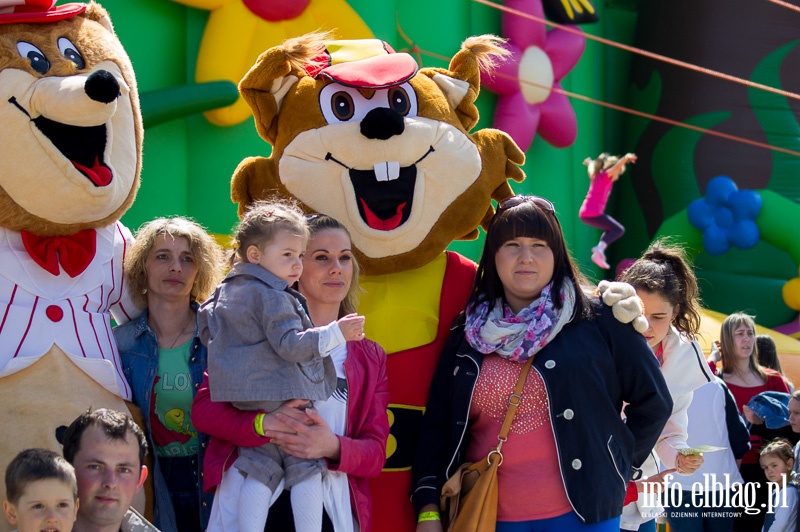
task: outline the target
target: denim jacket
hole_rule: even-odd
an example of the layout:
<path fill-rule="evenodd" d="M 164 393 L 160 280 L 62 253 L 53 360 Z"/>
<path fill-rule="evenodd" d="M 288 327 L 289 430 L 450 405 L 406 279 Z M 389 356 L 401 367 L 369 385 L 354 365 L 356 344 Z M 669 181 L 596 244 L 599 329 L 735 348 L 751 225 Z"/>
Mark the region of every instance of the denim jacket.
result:
<path fill-rule="evenodd" d="M 141 409 L 146 425 L 146 431 L 151 450 L 153 446 L 149 414 L 151 407 L 152 391 L 158 367 L 158 347 L 156 335 L 148 326 L 147 319 L 148 313 L 146 309 L 139 317 L 115 328 L 114 332 L 120 353 L 124 374 L 132 389 L 133 403 Z M 155 511 L 154 524 L 161 530 L 177 530 L 176 518 L 166 481 L 162 474 L 156 454 L 151 452 L 153 463 L 153 477 L 155 497 Z M 200 340 L 196 327 L 190 350 L 189 367 L 194 396 L 202 383 L 207 364 L 207 350 Z M 201 514 L 200 518 L 204 529 L 209 519 L 213 495 L 202 491 L 202 472 L 203 456 L 209 438 L 205 435 L 198 433 L 199 453 L 197 460 L 197 490 L 200 501 Z M 192 302 L 192 308 L 197 311 L 198 305 Z"/>

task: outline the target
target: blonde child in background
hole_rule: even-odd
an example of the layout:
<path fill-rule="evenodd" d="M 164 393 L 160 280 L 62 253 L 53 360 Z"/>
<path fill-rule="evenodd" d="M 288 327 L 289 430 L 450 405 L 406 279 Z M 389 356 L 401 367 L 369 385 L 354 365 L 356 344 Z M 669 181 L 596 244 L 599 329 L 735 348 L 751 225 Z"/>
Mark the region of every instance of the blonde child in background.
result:
<path fill-rule="evenodd" d="M 60 532 L 70 532 L 76 519 L 78 507 L 77 486 L 74 468 L 60 455 L 49 450 L 36 448 L 22 451 L 9 463 L 5 475 L 6 497 L 3 503 L 3 508 L 6 518 L 12 526 L 16 526 L 19 532 L 38 532 L 46 530 L 56 530 Z"/>
<path fill-rule="evenodd" d="M 199 310 L 200 337 L 208 347 L 209 386 L 212 400 L 230 402 L 239 409 L 272 412 L 288 399 L 326 400 L 336 388 L 336 373 L 329 356 L 332 350 L 348 341 L 364 339 L 364 317 L 351 313 L 328 325 L 314 327 L 305 309 L 305 298 L 293 288 L 303 271 L 302 261 L 309 236 L 306 219 L 296 206 L 285 202 L 258 202 L 244 214 L 235 237 L 236 250 L 234 266 L 212 296 Z M 275 445 L 269 443 L 257 448 L 240 448 L 234 466 L 246 477 L 238 497 L 239 530 L 263 530 L 269 511 L 269 503 L 283 479 L 290 491 L 296 530 L 317 532 L 321 529 L 323 508 L 322 475 L 328 468 L 322 459 L 304 460 L 286 454 Z M 254 427 L 257 433 L 261 428 L 261 419 L 257 418 Z"/>
<path fill-rule="evenodd" d="M 601 153 L 596 159 L 586 158 L 583 162 L 587 169 L 590 185 L 586 196 L 579 210 L 579 218 L 583 223 L 603 230 L 599 243 L 592 250 L 591 260 L 600 267 L 604 269 L 609 269 L 605 253 L 606 248 L 624 234 L 625 228 L 620 223 L 605 212 L 606 206 L 614 183 L 625 170 L 627 163 L 635 163 L 638 157 L 630 152 L 622 157 L 612 156 L 607 153 Z"/>
<path fill-rule="evenodd" d="M 774 513 L 767 513 L 762 532 L 792 532 L 796 531 L 797 511 L 797 487 L 793 485 L 792 470 L 794 463 L 793 449 L 790 443 L 784 439 L 776 439 L 765 446 L 760 453 L 759 461 L 767 479 L 770 483 L 777 484 L 777 488 L 770 490 L 773 495 L 771 503 Z"/>

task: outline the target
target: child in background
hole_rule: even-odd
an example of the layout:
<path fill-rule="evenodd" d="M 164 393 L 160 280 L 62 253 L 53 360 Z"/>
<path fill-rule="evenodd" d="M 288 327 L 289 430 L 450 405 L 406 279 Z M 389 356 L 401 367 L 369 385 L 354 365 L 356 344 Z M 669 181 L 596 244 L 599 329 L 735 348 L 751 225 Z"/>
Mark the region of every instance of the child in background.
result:
<path fill-rule="evenodd" d="M 579 217 L 584 224 L 601 229 L 604 231 L 597 246 L 593 247 L 591 260 L 600 267 L 604 269 L 609 269 L 605 254 L 606 248 L 624 234 L 625 228 L 616 220 L 604 212 L 614 183 L 625 170 L 627 163 L 635 163 L 638 157 L 634 154 L 629 153 L 621 157 L 611 156 L 607 153 L 601 153 L 597 159 L 586 158 L 582 163 L 587 166 L 588 175 L 591 182 L 586 196 L 579 210 Z"/>
<path fill-rule="evenodd" d="M 280 202 L 257 202 L 243 217 L 236 233 L 236 262 L 213 296 L 200 307 L 199 314 L 200 337 L 208 347 L 208 369 L 211 400 L 230 402 L 239 409 L 272 412 L 288 399 L 326 400 L 336 388 L 336 373 L 329 356 L 332 350 L 348 341 L 364 339 L 364 317 L 350 314 L 328 325 L 314 327 L 305 309 L 305 298 L 292 287 L 302 273 L 302 260 L 309 236 L 305 218 L 296 205 Z M 286 486 L 290 488 L 296 530 L 319 532 L 322 523 L 323 501 L 321 474 L 328 469 L 323 460 L 303 460 L 286 454 L 272 443 L 255 448 L 240 448 L 235 465 L 246 478 L 238 497 L 239 529 L 244 530 L 263 530 L 269 511 L 269 502 L 284 477 Z M 256 418 L 255 431 L 261 431 L 261 418 Z"/>
<path fill-rule="evenodd" d="M 74 469 L 62 456 L 49 450 L 36 448 L 22 451 L 9 463 L 5 475 L 6 499 L 3 503 L 3 508 L 6 518 L 12 526 L 16 526 L 19 532 L 37 532 L 47 530 L 56 530 L 60 532 L 70 532 L 76 519 L 78 509 L 77 484 Z"/>
<path fill-rule="evenodd" d="M 620 280 L 633 286 L 644 304 L 645 314 L 650 326 L 643 334 L 659 364 L 673 401 L 673 411 L 662 431 L 654 451 L 642 466 L 642 479 L 658 474 L 658 459 L 670 470 L 675 468 L 680 476 L 692 474 L 702 465 L 704 458 L 699 454 L 683 455 L 677 451 L 688 447 L 688 410 L 692 400 L 694 390 L 712 381 L 713 377 L 696 338 L 700 328 L 701 311 L 697 281 L 682 249 L 659 240 L 653 243 L 623 274 Z M 660 508 L 647 507 L 644 498 L 624 506 L 620 529 L 636 531 L 655 530 L 653 514 L 660 512 Z"/>
<path fill-rule="evenodd" d="M 793 485 L 792 470 L 794 463 L 794 458 L 791 444 L 786 439 L 776 439 L 765 446 L 761 451 L 759 461 L 767 479 L 771 483 L 778 484 L 779 488 L 774 490 L 773 500 L 771 502 L 774 513 L 767 513 L 762 532 L 794 532 L 796 528 L 797 496 L 797 488 Z"/>

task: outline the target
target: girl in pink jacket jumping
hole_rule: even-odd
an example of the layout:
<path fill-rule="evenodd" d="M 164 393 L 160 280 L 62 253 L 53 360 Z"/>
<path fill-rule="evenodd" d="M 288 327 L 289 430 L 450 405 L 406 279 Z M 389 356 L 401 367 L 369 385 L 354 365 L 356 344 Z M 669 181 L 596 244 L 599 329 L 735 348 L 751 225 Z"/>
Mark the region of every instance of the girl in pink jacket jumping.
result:
<path fill-rule="evenodd" d="M 588 175 L 590 180 L 590 186 L 579 212 L 579 216 L 582 222 L 590 226 L 598 228 L 604 231 L 597 246 L 593 247 L 591 260 L 600 267 L 604 269 L 609 269 L 605 254 L 607 246 L 621 237 L 626 229 L 616 220 L 604 212 L 614 183 L 625 170 L 627 163 L 636 163 L 637 157 L 634 153 L 629 153 L 621 157 L 611 156 L 607 153 L 601 153 L 596 159 L 586 158 L 582 163 L 587 166 Z"/>

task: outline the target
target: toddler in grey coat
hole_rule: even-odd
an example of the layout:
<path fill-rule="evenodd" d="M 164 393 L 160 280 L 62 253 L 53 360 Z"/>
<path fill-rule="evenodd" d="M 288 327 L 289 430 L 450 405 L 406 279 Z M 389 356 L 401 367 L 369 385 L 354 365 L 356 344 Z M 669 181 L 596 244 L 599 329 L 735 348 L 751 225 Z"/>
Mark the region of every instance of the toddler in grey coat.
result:
<path fill-rule="evenodd" d="M 305 298 L 291 287 L 300 277 L 309 233 L 303 213 L 293 205 L 277 202 L 257 202 L 243 217 L 236 234 L 236 263 L 210 299 L 201 306 L 198 315 L 201 339 L 207 345 L 209 383 L 212 401 L 232 402 L 238 409 L 271 412 L 290 399 L 325 400 L 336 388 L 336 374 L 329 356 L 330 351 L 349 340 L 363 340 L 364 317 L 352 314 L 327 325 L 314 327 L 305 309 Z M 243 530 L 263 530 L 268 514 L 270 499 L 283 478 L 290 489 L 295 521 L 307 523 L 309 514 L 315 516 L 308 528 L 318 530 L 316 515 L 322 520 L 322 494 L 321 476 L 326 468 L 324 460 L 304 460 L 285 454 L 275 445 L 269 443 L 257 448 L 241 448 L 234 466 L 246 477 L 238 496 L 239 528 Z"/>

